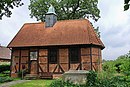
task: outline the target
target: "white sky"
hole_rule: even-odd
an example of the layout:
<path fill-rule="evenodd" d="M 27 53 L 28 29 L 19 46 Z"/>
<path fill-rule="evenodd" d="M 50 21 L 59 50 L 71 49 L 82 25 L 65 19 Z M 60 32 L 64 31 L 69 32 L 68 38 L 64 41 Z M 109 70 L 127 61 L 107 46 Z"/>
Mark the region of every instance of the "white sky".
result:
<path fill-rule="evenodd" d="M 99 26 L 101 34 L 101 38 L 106 47 L 103 51 L 103 59 L 105 59 L 109 60 L 115 59 L 119 56 L 127 53 L 130 49 L 130 14 L 130 10 L 124 12 L 123 10 L 123 6 L 124 0 L 99 0 L 99 4 L 98 5 L 101 12 L 100 13 L 101 17 L 97 23 L 96 22 L 95 26 Z M 17 8 L 13 9 L 12 12 L 11 18 L 3 17 L 2 21 L 1 19 L 0 22 L 0 44 L 6 46 L 9 44 L 9 43 L 20 29 L 24 23 L 37 22 L 35 18 L 31 19 L 29 15 L 30 13 L 29 9 L 28 11 L 29 0 L 24 1 L 24 6 Z"/>

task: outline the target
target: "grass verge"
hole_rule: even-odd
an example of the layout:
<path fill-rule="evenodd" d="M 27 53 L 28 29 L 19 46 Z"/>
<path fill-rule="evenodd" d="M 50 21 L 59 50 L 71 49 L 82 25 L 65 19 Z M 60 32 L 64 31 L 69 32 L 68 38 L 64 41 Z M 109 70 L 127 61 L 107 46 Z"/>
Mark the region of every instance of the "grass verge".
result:
<path fill-rule="evenodd" d="M 21 83 L 11 86 L 12 87 L 47 87 L 51 84 L 53 80 L 31 80 L 33 81 L 29 81 L 27 82 Z"/>

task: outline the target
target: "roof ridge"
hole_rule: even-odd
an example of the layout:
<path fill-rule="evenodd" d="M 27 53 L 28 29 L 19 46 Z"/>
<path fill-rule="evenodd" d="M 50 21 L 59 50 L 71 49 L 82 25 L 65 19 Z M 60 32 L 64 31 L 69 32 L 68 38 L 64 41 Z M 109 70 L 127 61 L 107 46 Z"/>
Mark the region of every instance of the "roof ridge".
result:
<path fill-rule="evenodd" d="M 88 19 L 70 19 L 66 20 L 60 20 L 56 22 L 60 22 L 69 21 L 80 21 L 83 20 L 81 21 L 86 20 L 88 21 Z"/>
<path fill-rule="evenodd" d="M 69 19 L 71 20 L 67 19 L 69 20 L 60 20 L 56 21 L 59 22 L 70 21 L 80 21 L 83 20 L 81 21 L 85 20 L 88 21 L 88 19 Z M 23 23 L 26 24 L 37 24 L 46 23 L 44 22 L 35 22 L 31 23 Z"/>

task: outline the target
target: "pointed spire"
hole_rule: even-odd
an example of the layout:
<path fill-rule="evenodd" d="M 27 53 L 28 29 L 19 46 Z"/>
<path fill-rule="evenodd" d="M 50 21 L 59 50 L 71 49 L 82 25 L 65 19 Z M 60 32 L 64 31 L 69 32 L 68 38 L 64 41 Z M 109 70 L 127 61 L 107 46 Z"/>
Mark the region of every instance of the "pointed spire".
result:
<path fill-rule="evenodd" d="M 47 13 L 45 14 L 55 14 L 56 16 L 55 9 L 52 5 L 49 7 L 49 8 Z"/>

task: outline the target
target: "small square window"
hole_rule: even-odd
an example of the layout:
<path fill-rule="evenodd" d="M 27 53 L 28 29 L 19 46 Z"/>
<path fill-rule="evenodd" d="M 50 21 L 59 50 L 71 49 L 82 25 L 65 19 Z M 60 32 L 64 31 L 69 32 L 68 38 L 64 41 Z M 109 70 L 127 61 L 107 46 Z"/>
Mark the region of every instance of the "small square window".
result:
<path fill-rule="evenodd" d="M 33 51 L 35 52 L 30 52 L 30 60 L 37 60 L 37 51 Z"/>

